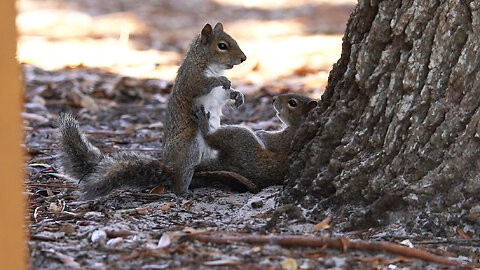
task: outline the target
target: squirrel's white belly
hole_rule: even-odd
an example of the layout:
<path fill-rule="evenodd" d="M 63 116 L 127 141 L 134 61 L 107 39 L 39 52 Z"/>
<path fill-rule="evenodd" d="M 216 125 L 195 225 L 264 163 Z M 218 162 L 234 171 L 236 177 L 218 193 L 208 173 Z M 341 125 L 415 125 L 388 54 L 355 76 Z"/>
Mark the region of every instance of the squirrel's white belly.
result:
<path fill-rule="evenodd" d="M 212 131 L 220 127 L 220 119 L 222 115 L 222 109 L 226 102 L 226 101 L 230 99 L 230 90 L 225 90 L 221 85 L 212 89 L 209 94 L 201 96 L 195 99 L 195 103 L 198 105 L 204 105 L 205 111 L 210 113 L 209 124 Z"/>
<path fill-rule="evenodd" d="M 195 103 L 198 105 L 204 105 L 205 111 L 210 113 L 209 123 L 211 132 L 217 129 L 220 127 L 220 119 L 222 115 L 222 109 L 226 102 L 226 101 L 230 99 L 230 90 L 226 90 L 221 86 L 212 89 L 210 93 L 202 96 L 195 99 Z M 215 158 L 217 154 L 217 151 L 209 147 L 205 142 L 200 132 L 197 135 L 197 141 L 199 145 L 200 155 L 202 161 Z"/>
<path fill-rule="evenodd" d="M 217 156 L 217 150 L 215 150 L 208 146 L 200 132 L 199 132 L 196 137 L 198 143 L 198 147 L 200 155 L 200 158 L 199 163 L 210 159 L 215 159 Z"/>

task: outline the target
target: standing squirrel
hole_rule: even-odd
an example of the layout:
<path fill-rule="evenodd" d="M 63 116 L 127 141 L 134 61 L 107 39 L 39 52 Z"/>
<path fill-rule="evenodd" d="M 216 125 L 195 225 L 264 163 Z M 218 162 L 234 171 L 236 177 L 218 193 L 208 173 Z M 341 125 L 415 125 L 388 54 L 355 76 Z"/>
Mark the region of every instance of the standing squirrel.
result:
<path fill-rule="evenodd" d="M 209 148 L 203 140 L 196 123 L 192 118 L 194 106 L 203 106 L 211 116 L 208 122 L 211 129 L 219 128 L 222 108 L 227 100 L 233 99 L 237 107 L 243 104 L 244 99 L 241 93 L 231 88 L 231 83 L 223 74 L 225 70 L 230 69 L 246 60 L 246 56 L 239 47 L 236 41 L 223 31 L 222 23 L 217 23 L 213 30 L 209 23 L 205 25 L 201 32 L 192 42 L 184 60 L 179 68 L 168 103 L 163 156 L 163 162 L 149 155 L 128 153 L 116 154 L 111 156 L 103 154 L 87 140 L 80 130 L 77 121 L 69 114 L 62 114 L 59 120 L 59 128 L 61 133 L 60 144 L 62 169 L 64 173 L 78 180 L 84 197 L 89 199 L 105 195 L 115 189 L 123 187 L 140 188 L 162 184 L 169 184 L 173 178 L 175 192 L 179 195 L 183 194 L 187 191 L 194 173 L 195 166 L 214 157 L 216 152 Z"/>
<path fill-rule="evenodd" d="M 295 94 L 282 94 L 274 97 L 273 102 L 274 109 L 277 111 L 277 117 L 284 123 L 285 128 L 280 131 L 273 132 L 263 131 L 264 130 L 253 132 L 247 127 L 231 125 L 222 127 L 215 130 L 211 129 L 208 121 L 211 116 L 201 107 L 195 108 L 195 114 L 194 119 L 198 125 L 206 143 L 212 148 L 218 151 L 217 158 L 204 165 L 197 166 L 197 171 L 229 171 L 237 173 L 253 182 L 258 188 L 262 188 L 272 185 L 276 185 L 283 184 L 283 180 L 288 168 L 288 157 L 290 153 L 291 143 L 295 134 L 299 127 L 305 120 L 309 112 L 317 106 L 317 101 L 301 95 Z"/>
<path fill-rule="evenodd" d="M 202 162 L 215 157 L 215 152 L 205 144 L 196 124 L 192 118 L 194 106 L 203 106 L 211 115 L 208 124 L 213 129 L 220 127 L 221 110 L 226 100 L 234 98 L 236 107 L 243 104 L 243 95 L 239 92 L 231 89 L 231 83 L 224 75 L 225 70 L 230 69 L 246 60 L 246 56 L 239 47 L 236 41 L 223 31 L 222 23 L 217 23 L 213 30 L 208 23 L 193 41 L 180 67 L 168 102 L 167 117 L 165 128 L 165 136 L 163 152 L 163 159 L 166 165 L 172 169 L 174 180 L 174 190 L 176 194 L 181 195 L 187 191 L 193 176 L 195 167 Z"/>

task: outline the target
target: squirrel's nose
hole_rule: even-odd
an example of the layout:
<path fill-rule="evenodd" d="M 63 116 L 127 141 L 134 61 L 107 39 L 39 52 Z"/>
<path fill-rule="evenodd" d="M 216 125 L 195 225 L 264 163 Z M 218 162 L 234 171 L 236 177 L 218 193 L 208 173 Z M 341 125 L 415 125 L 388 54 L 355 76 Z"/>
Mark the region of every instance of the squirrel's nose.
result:
<path fill-rule="evenodd" d="M 245 61 L 247 57 L 244 55 L 240 58 L 241 62 L 244 62 Z"/>

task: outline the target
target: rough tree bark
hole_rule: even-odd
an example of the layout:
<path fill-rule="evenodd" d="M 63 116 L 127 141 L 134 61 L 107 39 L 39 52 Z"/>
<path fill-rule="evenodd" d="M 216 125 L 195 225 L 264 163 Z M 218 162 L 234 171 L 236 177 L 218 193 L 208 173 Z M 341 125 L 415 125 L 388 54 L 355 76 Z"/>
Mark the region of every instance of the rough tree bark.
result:
<path fill-rule="evenodd" d="M 346 221 L 347 229 L 359 229 L 396 223 L 410 232 L 429 231 L 436 235 L 449 235 L 457 226 L 471 232 L 480 233 L 480 56 L 480 0 L 390 0 L 384 1 L 360 0 L 350 18 L 343 41 L 342 55 L 331 71 L 327 88 L 320 105 L 297 134 L 293 146 L 291 170 L 287 176 L 281 201 L 298 203 L 310 210 L 313 216 L 332 215 L 340 222 Z"/>

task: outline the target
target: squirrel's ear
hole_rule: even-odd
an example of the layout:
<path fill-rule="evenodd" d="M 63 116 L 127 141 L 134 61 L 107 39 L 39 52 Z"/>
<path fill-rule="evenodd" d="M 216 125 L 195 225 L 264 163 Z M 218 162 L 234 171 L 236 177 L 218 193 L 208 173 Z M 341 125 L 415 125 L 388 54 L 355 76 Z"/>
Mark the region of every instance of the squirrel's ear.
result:
<path fill-rule="evenodd" d="M 218 31 L 223 32 L 223 26 L 221 22 L 219 22 L 215 25 L 214 30 L 214 31 Z"/>
<path fill-rule="evenodd" d="M 201 40 L 203 44 L 208 44 L 211 39 L 213 35 L 213 31 L 211 26 L 210 24 L 206 24 L 202 30 L 201 33 Z"/>
<path fill-rule="evenodd" d="M 309 101 L 308 105 L 309 111 L 317 107 L 318 103 L 316 100 L 311 100 L 313 101 Z"/>

